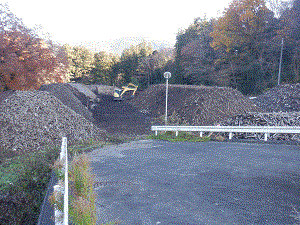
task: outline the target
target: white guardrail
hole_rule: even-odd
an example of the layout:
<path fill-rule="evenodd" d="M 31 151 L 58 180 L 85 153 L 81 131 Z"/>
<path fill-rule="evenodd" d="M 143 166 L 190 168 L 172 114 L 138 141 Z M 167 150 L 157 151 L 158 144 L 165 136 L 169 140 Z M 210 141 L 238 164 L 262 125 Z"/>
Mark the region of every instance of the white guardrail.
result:
<path fill-rule="evenodd" d="M 201 132 L 200 133 L 200 137 L 204 136 L 203 135 L 203 132 L 222 132 L 229 133 L 229 139 L 232 139 L 234 133 L 264 133 L 264 140 L 267 141 L 268 135 L 272 133 L 298 134 L 300 134 L 300 127 L 298 126 L 151 126 L 151 130 L 156 132 L 155 133 L 156 137 L 158 133 L 158 131 L 175 131 L 177 137 L 179 131 Z"/>
<path fill-rule="evenodd" d="M 60 184 L 54 186 L 54 192 L 59 194 L 60 197 L 62 193 L 64 196 L 64 212 L 62 212 L 59 210 L 55 209 L 55 225 L 68 225 L 68 179 L 68 160 L 67 143 L 67 139 L 68 138 L 64 137 L 62 139 L 62 143 L 60 157 L 61 162 L 63 159 L 64 163 L 64 169 L 63 167 L 64 172 L 64 175 L 65 181 L 63 185 L 59 185 L 63 183 L 59 182 Z M 62 219 L 63 217 L 63 221 Z"/>

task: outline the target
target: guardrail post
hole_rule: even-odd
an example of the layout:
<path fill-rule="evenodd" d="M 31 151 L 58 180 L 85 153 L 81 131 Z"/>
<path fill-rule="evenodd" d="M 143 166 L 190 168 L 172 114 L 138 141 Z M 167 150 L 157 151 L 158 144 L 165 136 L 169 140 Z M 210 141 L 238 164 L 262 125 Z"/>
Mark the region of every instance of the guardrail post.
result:
<path fill-rule="evenodd" d="M 175 131 L 175 135 L 178 136 L 178 131 Z"/>
<path fill-rule="evenodd" d="M 231 131 L 229 134 L 229 139 L 231 140 L 233 136 L 233 133 Z"/>
<path fill-rule="evenodd" d="M 200 137 L 203 137 L 203 132 L 201 130 L 200 135 Z"/>
<path fill-rule="evenodd" d="M 267 141 L 268 137 L 268 133 L 265 133 L 264 137 L 264 141 Z"/>
<path fill-rule="evenodd" d="M 55 219 L 55 225 L 63 225 L 63 221 L 62 223 L 63 217 L 63 212 L 57 209 L 57 205 L 55 203 L 55 209 L 54 213 Z M 63 192 L 62 187 L 59 185 L 55 185 L 54 188 L 54 192 L 56 200 L 60 200 L 60 196 Z"/>
<path fill-rule="evenodd" d="M 159 135 L 158 134 L 158 131 L 156 129 L 155 131 L 155 136 Z"/>
<path fill-rule="evenodd" d="M 55 225 L 67 225 L 68 223 L 68 170 L 67 143 L 67 138 L 63 136 L 62 141 L 60 157 L 60 160 L 64 160 L 64 166 L 63 170 L 65 177 L 64 175 L 65 180 L 64 185 L 60 183 L 59 185 L 55 185 L 54 188 L 54 192 L 56 195 L 56 200 L 60 201 L 60 198 L 57 198 L 61 195 L 63 195 L 64 207 L 63 212 L 59 210 L 55 209 Z"/>

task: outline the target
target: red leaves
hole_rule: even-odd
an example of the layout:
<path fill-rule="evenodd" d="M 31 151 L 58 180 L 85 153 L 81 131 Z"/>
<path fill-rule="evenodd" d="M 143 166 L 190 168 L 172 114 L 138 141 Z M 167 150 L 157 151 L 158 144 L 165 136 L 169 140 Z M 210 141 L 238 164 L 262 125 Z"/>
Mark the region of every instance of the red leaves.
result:
<path fill-rule="evenodd" d="M 5 86 L 9 89 L 18 90 L 38 89 L 42 84 L 52 82 L 62 82 L 66 80 L 66 68 L 53 53 L 53 52 L 43 40 L 33 37 L 28 34 L 22 33 L 18 31 L 6 31 L 0 34 L 0 71 L 2 87 Z"/>

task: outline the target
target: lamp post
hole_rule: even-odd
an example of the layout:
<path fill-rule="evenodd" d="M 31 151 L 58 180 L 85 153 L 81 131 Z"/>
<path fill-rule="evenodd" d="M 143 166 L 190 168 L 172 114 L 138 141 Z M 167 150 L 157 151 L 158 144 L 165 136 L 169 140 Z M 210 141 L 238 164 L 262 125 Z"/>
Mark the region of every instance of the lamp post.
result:
<path fill-rule="evenodd" d="M 171 74 L 170 72 L 166 72 L 164 73 L 164 77 L 166 80 L 166 102 L 165 117 L 165 126 L 167 126 L 167 108 L 168 94 L 168 79 L 171 78 Z"/>

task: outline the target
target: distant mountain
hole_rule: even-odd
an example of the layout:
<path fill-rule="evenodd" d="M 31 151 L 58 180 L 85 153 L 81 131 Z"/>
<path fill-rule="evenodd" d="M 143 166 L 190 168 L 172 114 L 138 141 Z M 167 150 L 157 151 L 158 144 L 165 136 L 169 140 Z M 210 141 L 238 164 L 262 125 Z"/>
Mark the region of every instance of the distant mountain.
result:
<path fill-rule="evenodd" d="M 148 38 L 138 37 L 123 37 L 125 38 L 116 39 L 108 41 L 94 42 L 84 42 L 80 43 L 79 46 L 83 46 L 88 48 L 89 49 L 94 52 L 98 52 L 103 51 L 114 53 L 121 55 L 123 50 L 130 47 L 132 45 L 136 45 L 140 43 L 144 40 L 151 43 L 152 44 L 153 50 L 158 50 L 162 48 L 173 48 L 175 44 L 172 44 L 166 41 L 156 40 L 152 40 Z M 73 46 L 77 46 L 78 44 L 70 44 Z"/>
<path fill-rule="evenodd" d="M 149 42 L 152 44 L 153 50 L 157 50 L 163 48 L 171 48 L 175 46 L 167 41 L 151 40 L 149 38 L 137 37 L 123 37 L 125 38 L 117 39 L 116 39 L 108 43 L 107 43 L 112 52 L 121 55 L 122 51 L 127 48 L 128 48 L 132 45 L 136 45 L 140 43 L 144 40 L 147 42 Z"/>

